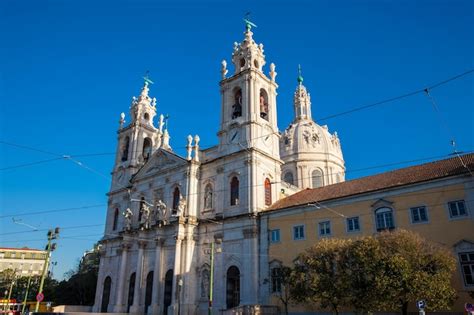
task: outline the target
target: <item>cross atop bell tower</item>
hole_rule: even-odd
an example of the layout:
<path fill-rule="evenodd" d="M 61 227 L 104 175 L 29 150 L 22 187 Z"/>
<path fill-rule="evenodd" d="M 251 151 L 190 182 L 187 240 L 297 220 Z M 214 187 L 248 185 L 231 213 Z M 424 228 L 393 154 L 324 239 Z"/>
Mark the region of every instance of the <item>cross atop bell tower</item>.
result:
<path fill-rule="evenodd" d="M 248 15 L 244 18 L 245 26 L 244 39 L 240 44 L 235 41 L 232 54 L 232 62 L 234 66 L 234 74 L 230 77 L 226 77 L 228 72 L 226 60 L 222 61 L 221 75 L 223 79 L 220 83 L 222 96 L 221 128 L 218 134 L 220 141 L 220 149 L 223 154 L 228 154 L 245 149 L 254 148 L 266 153 L 274 158 L 279 159 L 277 115 L 276 110 L 276 91 L 278 87 L 275 81 L 276 74 L 274 63 L 270 65 L 269 78 L 263 72 L 263 68 L 266 63 L 264 53 L 263 44 L 257 44 L 253 38 L 252 27 L 257 28 L 255 24 L 250 21 Z"/>
<path fill-rule="evenodd" d="M 263 44 L 257 45 L 253 38 L 253 33 L 251 30 L 252 27 L 258 27 L 249 20 L 249 13 L 247 13 L 244 21 L 246 26 L 246 30 L 244 33 L 245 37 L 242 43 L 238 44 L 236 41 L 234 44 L 234 48 L 232 56 L 232 61 L 235 67 L 235 74 L 243 71 L 247 69 L 255 69 L 261 72 L 263 67 L 266 62 L 263 48 Z"/>

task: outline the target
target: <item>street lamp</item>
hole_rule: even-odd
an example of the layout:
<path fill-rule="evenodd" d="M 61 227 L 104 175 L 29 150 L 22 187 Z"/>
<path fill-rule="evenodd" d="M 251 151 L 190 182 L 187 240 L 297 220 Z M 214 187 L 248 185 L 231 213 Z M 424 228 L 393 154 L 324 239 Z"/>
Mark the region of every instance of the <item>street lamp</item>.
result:
<path fill-rule="evenodd" d="M 47 234 L 48 240 L 48 242 L 45 248 L 47 252 L 41 278 L 38 294 L 39 295 L 43 293 L 43 287 L 46 274 L 49 268 L 49 263 L 52 250 L 53 252 L 56 248 L 56 243 L 52 243 L 53 240 L 58 238 L 59 236 L 60 229 L 61 228 L 57 227 L 53 230 L 49 230 Z M 37 296 L 36 308 L 35 306 L 35 312 L 38 312 L 40 302 Z"/>

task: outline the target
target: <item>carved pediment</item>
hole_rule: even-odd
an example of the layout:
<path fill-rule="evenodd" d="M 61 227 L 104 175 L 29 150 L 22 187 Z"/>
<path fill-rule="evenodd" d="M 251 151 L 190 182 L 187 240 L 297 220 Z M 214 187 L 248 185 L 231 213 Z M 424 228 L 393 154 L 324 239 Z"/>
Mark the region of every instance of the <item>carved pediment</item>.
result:
<path fill-rule="evenodd" d="M 457 251 L 461 251 L 474 250 L 474 242 L 471 240 L 462 239 L 453 245 L 453 246 Z"/>
<path fill-rule="evenodd" d="M 168 169 L 181 166 L 186 166 L 187 162 L 186 160 L 173 153 L 163 149 L 158 149 L 147 162 L 134 177 L 135 180 L 142 177 Z"/>

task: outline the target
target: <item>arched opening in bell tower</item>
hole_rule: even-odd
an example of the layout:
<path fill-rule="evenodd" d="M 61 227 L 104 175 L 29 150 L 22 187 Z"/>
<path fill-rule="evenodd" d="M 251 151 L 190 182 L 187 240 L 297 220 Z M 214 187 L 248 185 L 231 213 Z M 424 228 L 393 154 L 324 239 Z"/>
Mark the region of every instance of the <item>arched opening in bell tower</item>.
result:
<path fill-rule="evenodd" d="M 269 119 L 269 111 L 268 100 L 268 96 L 267 92 L 263 89 L 260 89 L 259 103 L 260 109 L 260 117 L 268 121 Z"/>
<path fill-rule="evenodd" d="M 123 162 L 128 160 L 129 150 L 130 140 L 131 139 L 127 136 L 123 142 L 122 149 L 122 154 L 121 161 Z"/>
<path fill-rule="evenodd" d="M 147 138 L 144 139 L 142 153 L 143 158 L 146 163 L 151 155 L 152 143 L 151 139 L 147 137 Z"/>
<path fill-rule="evenodd" d="M 232 119 L 243 116 L 242 115 L 242 90 L 239 88 L 238 88 L 234 90 L 234 103 L 232 106 Z"/>

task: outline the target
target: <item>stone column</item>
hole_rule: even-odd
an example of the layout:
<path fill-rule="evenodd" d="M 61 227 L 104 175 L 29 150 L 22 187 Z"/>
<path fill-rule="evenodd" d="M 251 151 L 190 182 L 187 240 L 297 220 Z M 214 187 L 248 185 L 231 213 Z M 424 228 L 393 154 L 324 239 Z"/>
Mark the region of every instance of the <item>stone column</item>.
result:
<path fill-rule="evenodd" d="M 182 264 L 183 268 L 182 273 L 183 285 L 181 289 L 180 303 L 181 305 L 181 314 L 194 314 L 196 310 L 196 288 L 198 284 L 195 270 L 192 270 L 192 264 L 193 256 L 195 252 L 195 241 L 193 236 L 193 232 L 194 226 L 190 225 L 186 228 L 188 229 L 187 234 L 184 239 L 183 254 L 183 258 L 184 262 Z"/>
<path fill-rule="evenodd" d="M 127 276 L 126 272 L 127 270 L 127 262 L 128 252 L 130 245 L 126 243 L 121 245 L 121 248 L 117 250 L 117 254 L 121 252 L 120 271 L 119 270 L 118 285 L 116 291 L 117 292 L 115 301 L 116 301 L 115 305 L 112 312 L 126 312 L 126 305 L 123 303 L 124 299 L 124 287 L 126 282 Z"/>
<path fill-rule="evenodd" d="M 241 289 L 240 295 L 241 301 L 241 305 L 252 305 L 257 304 L 258 294 L 258 255 L 256 246 L 257 242 L 257 232 L 254 226 L 243 230 L 244 238 L 244 253 L 243 251 L 244 256 L 242 270 L 240 270 L 243 275 L 242 280 L 240 285 Z"/>
<path fill-rule="evenodd" d="M 141 299 L 143 286 L 142 283 L 143 274 L 142 276 L 143 268 L 144 251 L 147 243 L 144 241 L 139 241 L 138 246 L 139 244 L 138 258 L 137 256 L 136 278 L 135 282 L 134 295 L 133 304 L 130 309 L 130 313 L 142 313 L 142 310 L 139 308 L 142 306 Z"/>
<path fill-rule="evenodd" d="M 153 314 L 159 314 L 160 312 L 161 289 L 162 269 L 161 260 L 162 262 L 162 247 L 164 243 L 164 239 L 158 238 L 156 240 L 156 245 L 155 258 L 153 278 L 153 285 L 152 294 L 153 292 L 151 309 Z"/>
<path fill-rule="evenodd" d="M 181 277 L 181 253 L 182 241 L 183 237 L 178 235 L 176 238 L 175 253 L 175 257 L 173 273 L 173 286 L 174 292 L 172 298 L 171 306 L 174 310 L 172 312 L 168 312 L 168 314 L 178 314 L 179 310 L 180 296 L 180 292 L 181 290 L 179 281 Z"/>

